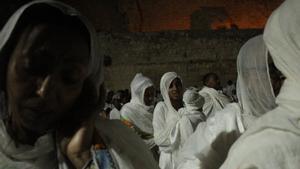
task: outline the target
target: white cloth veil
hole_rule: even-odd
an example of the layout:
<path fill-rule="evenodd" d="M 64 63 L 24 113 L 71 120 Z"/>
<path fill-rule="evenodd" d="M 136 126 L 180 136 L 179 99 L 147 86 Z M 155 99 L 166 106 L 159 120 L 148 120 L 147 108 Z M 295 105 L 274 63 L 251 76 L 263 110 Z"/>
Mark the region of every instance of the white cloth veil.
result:
<path fill-rule="evenodd" d="M 268 62 L 267 51 L 263 39 L 261 35 L 251 39 L 244 44 L 240 50 L 237 60 L 237 69 L 238 73 L 237 86 L 237 95 L 239 104 L 241 108 L 243 123 L 246 128 L 257 118 L 276 107 L 275 98 L 269 74 L 268 67 Z"/>
<path fill-rule="evenodd" d="M 151 106 L 146 106 L 144 102 L 144 96 L 145 90 L 149 87 L 153 86 L 153 82 L 147 77 L 143 76 L 141 73 L 137 73 L 139 74 L 136 74 L 130 85 L 132 98 L 130 102 L 124 105 L 121 110 L 121 115 L 126 121 L 127 119 L 144 132 L 148 133 L 149 134 L 153 134 L 153 128 L 152 124 L 153 116 L 152 112 L 153 110 Z"/>
<path fill-rule="evenodd" d="M 299 147 L 300 135 L 299 123 L 300 115 L 300 97 L 299 93 L 300 89 L 300 31 L 300 15 L 299 11 L 300 7 L 300 0 L 285 0 L 281 6 L 273 12 L 267 23 L 264 33 L 264 38 L 267 48 L 271 55 L 275 65 L 283 74 L 286 78 L 284 82 L 279 94 L 276 98 L 277 108 L 267 113 L 256 121 L 249 130 L 245 132 L 242 136 L 232 147 L 225 162 L 221 168 L 223 169 L 250 168 L 268 169 L 270 168 L 274 169 L 299 168 L 300 164 L 300 145 Z"/>

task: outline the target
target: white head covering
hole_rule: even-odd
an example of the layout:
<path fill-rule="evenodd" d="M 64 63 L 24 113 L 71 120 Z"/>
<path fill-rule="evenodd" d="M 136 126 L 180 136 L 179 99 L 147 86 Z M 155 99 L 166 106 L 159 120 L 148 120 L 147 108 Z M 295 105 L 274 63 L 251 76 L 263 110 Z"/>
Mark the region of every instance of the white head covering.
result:
<path fill-rule="evenodd" d="M 89 72 L 89 76 L 94 83 L 98 86 L 102 83 L 104 79 L 103 74 L 103 57 L 99 57 L 98 46 L 98 41 L 96 32 L 93 26 L 89 23 L 87 19 L 81 15 L 78 11 L 71 7 L 67 5 L 57 1 L 49 0 L 38 0 L 26 4 L 21 7 L 13 14 L 5 25 L 2 29 L 0 35 L 0 53 L 1 51 L 5 46 L 9 40 L 12 36 L 11 36 L 16 28 L 17 28 L 21 18 L 25 11 L 29 11 L 31 10 L 33 6 L 41 4 L 47 5 L 51 7 L 55 8 L 59 10 L 66 15 L 72 16 L 77 18 L 85 25 L 87 29 L 90 34 L 90 49 Z M 0 86 L 0 90 L 4 91 L 3 86 Z M 5 56 L 0 56 L 0 57 L 4 57 Z M 0 63 L 1 64 L 6 64 L 4 63 Z"/>
<path fill-rule="evenodd" d="M 168 109 L 167 118 L 172 117 L 178 117 L 179 115 L 178 111 L 175 110 L 171 103 L 168 92 L 171 84 L 174 79 L 179 78 L 181 82 L 182 82 L 181 78 L 174 72 L 168 72 L 164 74 L 161 79 L 160 84 L 161 95 L 162 95 L 164 102 L 166 105 Z"/>
<path fill-rule="evenodd" d="M 183 99 L 185 106 L 187 109 L 188 110 L 197 110 L 201 108 L 202 108 L 203 105 L 205 101 L 203 97 L 201 96 L 197 90 L 189 89 L 188 89 L 184 92 L 183 97 Z"/>
<path fill-rule="evenodd" d="M 21 24 L 22 17 L 25 12 L 34 12 L 32 7 L 41 4 L 49 6 L 59 10 L 66 15 L 73 16 L 77 18 L 85 25 L 87 29 L 90 34 L 90 51 L 89 72 L 89 76 L 94 84 L 99 87 L 103 80 L 103 74 L 102 57 L 100 57 L 98 53 L 97 46 L 96 32 L 87 20 L 79 14 L 76 10 L 69 6 L 62 3 L 56 1 L 46 0 L 41 0 L 39 1 L 34 1 L 26 4 L 19 8 L 10 18 L 1 31 L 0 36 L 0 67 L 3 67 L 6 63 L 2 60 L 5 60 L 4 57 L 10 57 L 2 55 L 3 49 L 12 36 L 15 29 L 18 29 L 19 24 Z M 19 146 L 17 149 L 6 132 L 3 124 L 1 124 L 1 131 L 0 136 L 2 137 L 1 141 L 5 144 L 0 147 L 0 168 L 2 168 L 1 164 L 8 168 L 11 164 L 16 165 L 13 167 L 28 168 L 32 168 L 33 166 L 27 164 L 33 164 L 39 166 L 43 168 L 53 168 L 53 166 L 57 167 L 55 156 L 54 146 L 51 136 L 47 135 L 42 137 L 37 141 L 35 146 L 24 146 L 26 147 Z M 5 92 L 4 86 L 0 86 L 0 92 Z M 3 150 L 9 156 L 3 157 Z M 7 70 L 3 70 L 6 72 L 1 72 L 1 76 L 5 75 Z M 2 107 L 1 109 L 2 113 L 7 110 Z M 28 161 L 31 163 L 22 163 Z M 2 103 L 6 100 L 1 100 Z M 6 158 L 6 161 L 1 161 L 5 159 Z"/>
<path fill-rule="evenodd" d="M 279 105 L 288 100 L 300 101 L 300 95 L 294 93 L 300 92 L 300 84 L 299 86 L 300 78 L 300 68 L 299 64 L 300 58 L 300 15 L 299 11 L 300 7 L 300 0 L 287 0 L 276 10 L 275 10 L 269 19 L 265 29 L 264 35 L 264 39 L 267 47 L 273 59 L 275 66 L 282 72 L 286 79 L 276 100 Z"/>
<path fill-rule="evenodd" d="M 138 73 L 134 78 L 131 83 L 131 91 L 132 97 L 131 101 L 123 106 L 121 110 L 121 114 L 122 118 L 131 122 L 140 129 L 144 132 L 148 133 L 149 134 L 153 134 L 153 130 L 152 121 L 153 117 L 152 110 L 153 112 L 152 106 L 146 106 L 144 102 L 144 96 L 145 90 L 149 87 L 153 86 L 153 82 L 147 77 L 144 76 L 140 73 Z"/>
<path fill-rule="evenodd" d="M 137 73 L 132 81 L 130 85 L 131 89 L 131 102 L 133 102 L 137 104 L 144 105 L 145 105 L 144 100 L 144 96 L 145 90 L 149 87 L 154 86 L 152 81 L 147 77 L 143 76 L 143 74 L 141 73 Z"/>
<path fill-rule="evenodd" d="M 277 108 L 267 113 L 256 121 L 254 125 L 247 131 L 240 138 L 232 147 L 225 162 L 221 168 L 226 169 L 239 168 L 242 166 L 250 168 L 271 168 L 275 169 L 292 168 L 299 168 L 300 164 L 300 147 L 299 143 L 300 137 L 300 97 L 299 93 L 300 89 L 300 30 L 300 0 L 285 0 L 279 8 L 273 12 L 266 25 L 263 37 L 268 50 L 272 57 L 275 65 L 283 74 L 286 78 L 278 96 L 276 98 Z"/>
<path fill-rule="evenodd" d="M 243 119 L 246 127 L 255 119 L 259 117 L 268 111 L 276 108 L 275 99 L 268 70 L 267 51 L 263 40 L 261 35 L 251 39 L 244 44 L 240 50 L 237 60 L 237 69 L 238 73 L 237 86 L 237 95 L 240 107 L 241 106 Z"/>
<path fill-rule="evenodd" d="M 278 109 L 282 109 L 281 111 L 285 117 L 281 117 L 282 121 L 278 121 L 274 120 L 272 126 L 278 128 L 285 128 L 285 130 L 292 131 L 296 133 L 300 134 L 299 125 L 294 124 L 299 124 L 298 120 L 300 119 L 300 95 L 298 94 L 300 90 L 300 22 L 300 15 L 299 11 L 300 7 L 300 0 L 286 0 L 278 9 L 273 12 L 267 23 L 264 34 L 264 39 L 267 47 L 273 59 L 275 65 L 283 74 L 286 78 L 282 86 L 279 94 L 276 99 L 276 103 L 278 104 Z M 283 119 L 289 119 L 284 121 Z"/>

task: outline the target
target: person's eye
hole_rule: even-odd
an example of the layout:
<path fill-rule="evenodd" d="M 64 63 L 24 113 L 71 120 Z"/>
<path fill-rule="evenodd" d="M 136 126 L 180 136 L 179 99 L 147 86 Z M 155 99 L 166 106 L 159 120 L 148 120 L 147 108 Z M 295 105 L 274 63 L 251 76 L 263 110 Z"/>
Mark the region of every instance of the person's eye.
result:
<path fill-rule="evenodd" d="M 72 69 L 67 69 L 63 71 L 62 78 L 63 82 L 68 85 L 73 85 L 78 84 L 82 82 L 84 77 L 83 78 L 83 73 L 78 69 L 74 68 Z"/>

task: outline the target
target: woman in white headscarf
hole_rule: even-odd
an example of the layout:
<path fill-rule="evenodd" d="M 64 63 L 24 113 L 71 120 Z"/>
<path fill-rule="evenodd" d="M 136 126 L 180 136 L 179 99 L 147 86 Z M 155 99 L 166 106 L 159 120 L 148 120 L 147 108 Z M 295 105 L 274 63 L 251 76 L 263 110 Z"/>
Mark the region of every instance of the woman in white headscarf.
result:
<path fill-rule="evenodd" d="M 182 99 L 183 91 L 182 82 L 180 77 L 174 72 L 168 72 L 163 75 L 160 82 L 160 88 L 162 96 L 164 101 L 158 103 L 155 108 L 154 113 L 153 121 L 154 135 L 154 141 L 159 147 L 161 154 L 160 153 L 159 165 L 161 169 L 169 169 L 173 168 L 174 158 L 174 150 L 170 140 L 171 131 L 176 125 L 180 118 L 180 114 L 178 111 L 183 105 Z"/>
<path fill-rule="evenodd" d="M 186 143 L 182 151 L 179 156 L 179 169 L 215 169 L 219 168 L 225 159 L 230 147 L 239 136 L 247 129 L 251 126 L 252 122 L 263 114 L 263 113 L 276 107 L 275 101 L 275 97 L 273 93 L 271 83 L 268 72 L 268 65 L 265 45 L 263 42 L 262 35 L 249 40 L 240 50 L 237 60 L 238 77 L 237 84 L 237 91 L 239 102 L 229 104 L 222 110 L 209 119 L 204 123 L 200 123 L 195 132 Z"/>
<path fill-rule="evenodd" d="M 286 78 L 282 86 L 279 94 L 276 98 L 277 108 L 267 113 L 255 122 L 251 128 L 233 145 L 224 164 L 222 165 L 221 169 L 248 169 L 252 168 L 261 169 L 298 169 L 300 166 L 300 116 L 300 97 L 299 93 L 300 89 L 300 47 L 300 15 L 299 11 L 300 5 L 300 0 L 286 0 L 278 9 L 273 12 L 267 23 L 264 33 L 264 38 L 267 48 L 271 55 L 275 65 L 282 73 Z"/>
<path fill-rule="evenodd" d="M 142 75 L 143 74 L 139 73 L 135 75 L 135 76 L 130 85 L 131 89 L 131 101 L 123 106 L 121 110 L 121 115 L 123 121 L 134 129 L 137 134 L 143 139 L 150 149 L 155 147 L 153 136 L 153 127 L 152 123 L 153 117 L 154 101 L 155 91 L 153 82 L 147 77 Z"/>
<path fill-rule="evenodd" d="M 98 111 L 103 105 L 104 86 L 100 87 L 103 82 L 102 59 L 97 50 L 97 36 L 93 27 L 73 8 L 57 1 L 42 0 L 30 2 L 17 10 L 8 21 L 1 31 L 0 36 L 0 90 L 1 94 L 0 107 L 1 116 L 0 123 L 0 168 L 21 169 L 50 169 L 57 168 L 61 169 L 74 168 L 90 167 L 94 165 L 99 169 L 112 167 L 122 169 L 147 168 L 158 168 L 151 154 L 139 137 L 120 123 L 96 118 Z M 94 124 L 94 119 L 98 120 Z M 131 147 L 132 143 L 136 146 Z"/>

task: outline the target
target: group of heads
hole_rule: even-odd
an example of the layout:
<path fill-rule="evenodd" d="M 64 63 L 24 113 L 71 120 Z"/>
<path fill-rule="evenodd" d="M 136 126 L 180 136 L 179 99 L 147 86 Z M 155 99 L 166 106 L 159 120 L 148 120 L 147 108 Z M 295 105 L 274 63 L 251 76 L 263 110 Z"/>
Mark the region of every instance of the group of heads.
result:
<path fill-rule="evenodd" d="M 97 43 L 95 31 L 84 18 L 80 15 L 72 8 L 58 2 L 48 1 L 34 2 L 27 4 L 19 9 L 11 18 L 3 28 L 0 35 L 0 89 L 6 101 L 6 105 L 1 111 L 7 110 L 7 115 L 3 117 L 10 130 L 12 136 L 17 140 L 21 137 L 17 134 L 19 130 L 29 131 L 38 137 L 38 136 L 63 126 L 63 125 L 72 126 L 64 122 L 73 120 L 75 124 L 80 124 L 80 121 L 88 117 L 99 109 L 103 100 L 103 91 L 101 87 L 103 81 L 102 62 L 102 58 L 97 51 Z M 183 84 L 179 76 L 173 74 L 171 80 L 167 76 L 163 84 L 161 81 L 161 92 L 166 91 L 169 99 L 171 103 L 178 103 L 182 102 L 183 92 Z M 217 89 L 220 88 L 220 80 L 216 74 L 207 74 L 203 79 L 204 85 Z M 283 79 L 276 69 L 274 72 L 270 67 L 270 72 L 278 76 L 271 75 L 275 93 L 278 93 Z M 144 103 L 147 105 L 153 104 L 153 88 L 148 88 L 144 94 Z M 275 49 L 271 51 L 272 56 L 277 54 Z M 165 101 L 166 95 L 162 94 Z M 279 61 L 275 59 L 277 66 Z"/>

